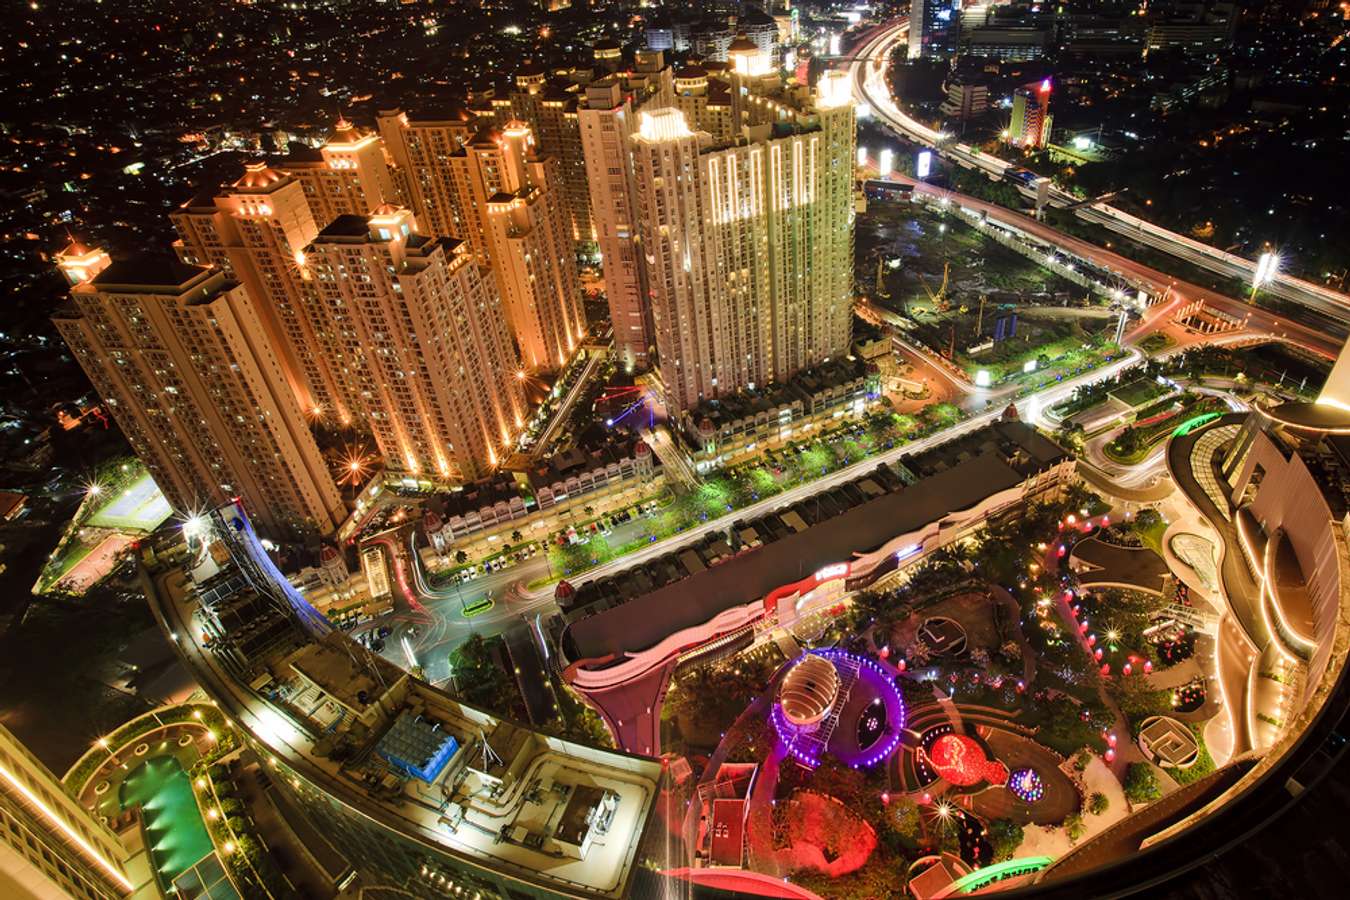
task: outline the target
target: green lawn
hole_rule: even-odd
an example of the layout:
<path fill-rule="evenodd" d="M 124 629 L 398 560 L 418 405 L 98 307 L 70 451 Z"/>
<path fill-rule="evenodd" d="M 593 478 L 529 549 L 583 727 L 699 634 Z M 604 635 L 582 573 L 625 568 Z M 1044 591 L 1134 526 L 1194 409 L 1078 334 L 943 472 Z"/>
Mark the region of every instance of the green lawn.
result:
<path fill-rule="evenodd" d="M 1198 743 L 1198 757 L 1196 761 L 1191 767 L 1184 769 L 1167 768 L 1163 770 L 1180 784 L 1185 785 L 1197 781 L 1214 772 L 1216 768 L 1215 762 L 1207 747 L 1200 729 L 1192 723 L 1190 727 Z"/>
<path fill-rule="evenodd" d="M 1104 447 L 1104 454 L 1113 461 L 1123 465 L 1130 465 L 1140 462 L 1157 446 L 1170 436 L 1177 426 L 1188 418 L 1211 412 L 1222 412 L 1228 408 L 1219 398 L 1195 395 L 1182 395 L 1179 401 L 1169 398 L 1150 405 L 1140 412 L 1138 420 L 1146 424 L 1129 426 L 1119 436 Z M 1152 411 L 1160 404 L 1164 407 L 1175 403 L 1176 409 L 1153 422 L 1146 421 L 1156 414 Z"/>
<path fill-rule="evenodd" d="M 1110 391 L 1110 395 L 1133 408 L 1138 407 L 1171 390 L 1168 386 L 1160 384 L 1156 379 L 1146 378 L 1141 378 Z"/>
<path fill-rule="evenodd" d="M 1142 340 L 1139 345 L 1140 349 L 1149 354 L 1156 354 L 1172 346 L 1176 342 L 1169 336 L 1160 332 L 1154 332 Z"/>
<path fill-rule="evenodd" d="M 594 536 L 584 544 L 560 546 L 550 544 L 548 551 L 554 578 L 567 577 L 623 556 L 656 540 L 662 540 L 705 522 L 712 521 L 793 486 L 808 483 L 848 465 L 960 421 L 964 415 L 957 405 L 933 403 L 916 415 L 899 415 L 886 410 L 875 411 L 862 420 L 847 420 L 803 443 L 793 442 L 763 451 L 756 460 L 738 463 L 727 470 L 708 475 L 697 488 L 677 495 L 650 524 L 649 534 L 621 546 L 614 546 L 602 536 Z"/>
<path fill-rule="evenodd" d="M 1169 524 L 1159 517 L 1155 520 L 1151 520 L 1141 526 L 1137 525 L 1135 530 L 1144 544 L 1160 556 L 1164 556 L 1162 549 L 1162 538 Z"/>

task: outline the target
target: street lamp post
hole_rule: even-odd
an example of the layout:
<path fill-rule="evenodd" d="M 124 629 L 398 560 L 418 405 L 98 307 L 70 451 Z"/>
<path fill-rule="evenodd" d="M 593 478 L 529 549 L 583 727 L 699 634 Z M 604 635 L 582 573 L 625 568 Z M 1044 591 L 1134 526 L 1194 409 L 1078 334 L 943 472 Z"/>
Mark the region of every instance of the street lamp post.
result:
<path fill-rule="evenodd" d="M 1252 277 L 1252 286 L 1249 301 L 1254 302 L 1258 290 L 1263 286 L 1273 280 L 1280 266 L 1280 259 L 1277 253 L 1268 250 L 1261 253 Z"/>

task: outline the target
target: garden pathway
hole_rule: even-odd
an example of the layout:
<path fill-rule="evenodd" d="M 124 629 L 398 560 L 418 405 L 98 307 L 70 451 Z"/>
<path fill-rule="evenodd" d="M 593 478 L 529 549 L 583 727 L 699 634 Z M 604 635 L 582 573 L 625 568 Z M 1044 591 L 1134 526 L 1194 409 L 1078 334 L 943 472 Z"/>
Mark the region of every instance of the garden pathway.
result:
<path fill-rule="evenodd" d="M 1115 759 L 1108 764 L 1112 772 L 1123 784 L 1126 770 L 1130 762 L 1143 761 L 1144 757 L 1132 740 L 1128 720 L 1106 688 L 1105 678 L 1093 664 L 1094 678 L 1099 697 L 1104 707 L 1113 714 L 1115 722 L 1113 730 L 1117 738 Z M 1068 632 L 1076 636 L 1079 646 L 1091 661 L 1093 652 L 1084 633 L 1079 627 L 1064 591 L 1056 591 L 1056 606 Z M 1053 573 L 1059 571 L 1061 562 L 1056 549 L 1060 542 L 1050 541 L 1043 560 L 1047 572 Z M 1095 523 L 1100 526 L 1100 517 L 1095 517 Z"/>
<path fill-rule="evenodd" d="M 1157 690 L 1173 688 L 1207 676 L 1194 655 L 1173 666 L 1163 669 L 1158 669 L 1145 676 L 1150 687 Z"/>
<path fill-rule="evenodd" d="M 1035 680 L 1037 665 L 1035 653 L 1021 626 L 1021 608 L 1015 598 L 1003 587 L 991 583 L 986 586 L 990 593 L 1002 603 L 1009 613 L 1011 626 L 1015 629 L 1023 660 L 1023 683 L 1028 689 Z"/>

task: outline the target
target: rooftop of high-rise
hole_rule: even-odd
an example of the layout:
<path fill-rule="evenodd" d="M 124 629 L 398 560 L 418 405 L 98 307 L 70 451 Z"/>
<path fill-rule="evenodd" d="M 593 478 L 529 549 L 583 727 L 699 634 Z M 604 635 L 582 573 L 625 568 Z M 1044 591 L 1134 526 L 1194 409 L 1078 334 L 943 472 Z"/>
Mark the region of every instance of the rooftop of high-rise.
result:
<path fill-rule="evenodd" d="M 245 528 L 224 536 L 239 509 L 227 506 L 191 540 L 190 579 L 152 600 L 199 682 L 227 715 L 289 769 L 340 804 L 410 841 L 569 896 L 623 897 L 636 869 L 638 848 L 654 806 L 661 776 L 660 762 L 553 738 L 460 702 L 334 632 L 314 634 L 276 600 L 287 590 L 279 583 L 260 585 L 224 544 L 250 539 Z"/>

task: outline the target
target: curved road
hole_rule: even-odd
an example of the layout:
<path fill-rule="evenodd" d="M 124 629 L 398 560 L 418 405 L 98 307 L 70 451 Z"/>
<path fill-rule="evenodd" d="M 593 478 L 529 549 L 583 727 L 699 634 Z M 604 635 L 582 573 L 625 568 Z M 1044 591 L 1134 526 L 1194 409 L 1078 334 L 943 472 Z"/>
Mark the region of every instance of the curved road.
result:
<path fill-rule="evenodd" d="M 402 666 L 408 659 L 401 640 L 405 637 L 433 684 L 449 679 L 448 651 L 474 633 L 492 634 L 554 607 L 552 584 L 532 590 L 528 585 L 550 575 L 546 556 L 535 557 L 514 567 L 446 587 L 432 588 L 412 546 L 398 546 L 392 537 L 385 542 L 394 559 L 395 574 L 411 610 L 383 617 L 397 628 L 383 653 Z M 1249 317 L 1243 334 L 1219 336 L 1218 340 L 1265 336 L 1289 342 L 1334 359 L 1342 342 L 1330 335 L 1196 285 L 1183 282 L 1113 252 L 1065 234 L 1019 212 L 898 176 L 916 186 L 914 190 L 948 199 L 1013 229 L 1017 229 L 1133 282 L 1150 286 L 1156 294 L 1171 289 L 1173 299 L 1148 310 L 1142 323 L 1125 337 L 1129 345 L 1167 322 L 1181 304 L 1198 299 L 1230 314 Z M 1017 392 L 1017 385 L 1005 385 L 977 397 L 992 407 L 946 430 L 870 458 L 665 539 L 569 579 L 577 585 L 619 573 L 693 543 L 735 521 L 760 517 L 856 478 L 876 467 L 912 455 L 986 424 L 1001 414 L 1002 400 Z M 938 141 L 939 134 L 902 115 L 889 98 L 875 95 L 885 61 L 907 30 L 906 21 L 877 29 L 863 42 L 851 65 L 860 95 L 889 124 L 910 139 L 915 128 Z M 1108 378 L 1142 358 L 1133 348 L 1124 358 L 1094 371 L 1074 377 L 1027 397 L 1029 418 L 1066 397 L 1077 386 Z M 495 599 L 493 608 L 467 619 L 460 610 L 486 596 Z M 1172 352 L 1193 343 L 1216 343 L 1216 335 L 1186 335 Z"/>
<path fill-rule="evenodd" d="M 869 106 L 877 118 L 905 138 L 931 148 L 965 168 L 979 169 L 994 179 L 1002 179 L 1012 164 L 963 144 L 951 142 L 950 135 L 926 126 L 905 114 L 894 101 L 885 80 L 889 56 L 908 39 L 908 18 L 899 18 L 886 25 L 870 30 L 849 58 L 849 70 L 854 80 L 855 97 Z M 1131 215 L 1099 201 L 1077 209 L 1078 216 L 1217 273 L 1249 282 L 1255 273 L 1256 262 L 1219 249 Z M 1291 301 L 1297 302 L 1342 321 L 1350 320 L 1350 296 L 1323 286 L 1279 272 L 1261 290 Z M 1049 190 L 1050 204 L 1063 207 L 1080 201 L 1075 195 L 1053 185 Z"/>

